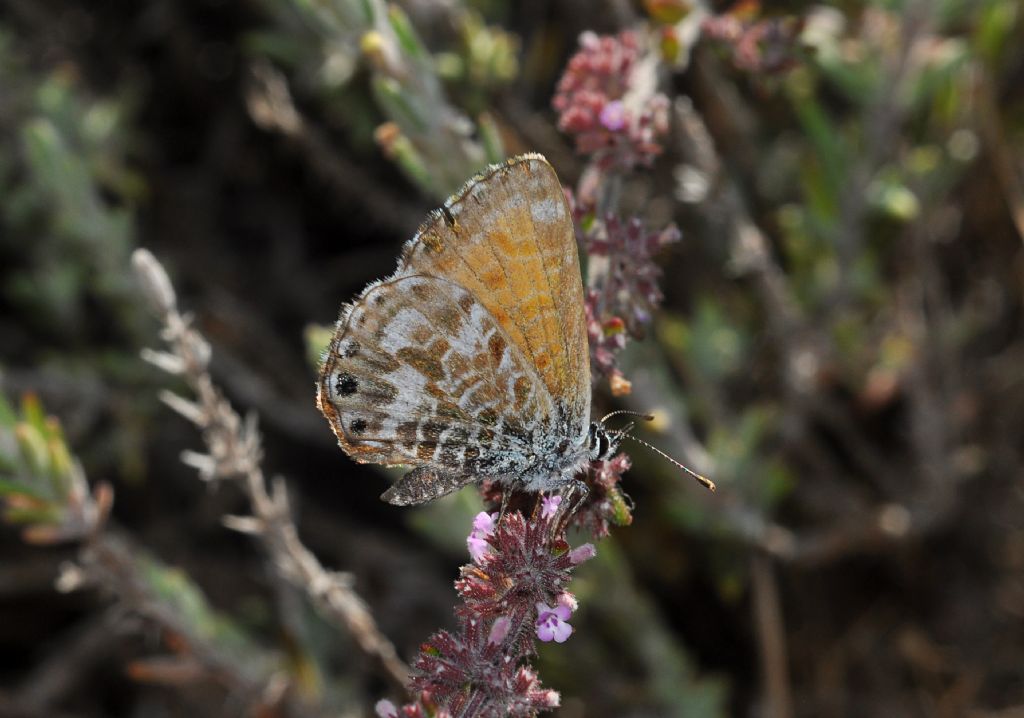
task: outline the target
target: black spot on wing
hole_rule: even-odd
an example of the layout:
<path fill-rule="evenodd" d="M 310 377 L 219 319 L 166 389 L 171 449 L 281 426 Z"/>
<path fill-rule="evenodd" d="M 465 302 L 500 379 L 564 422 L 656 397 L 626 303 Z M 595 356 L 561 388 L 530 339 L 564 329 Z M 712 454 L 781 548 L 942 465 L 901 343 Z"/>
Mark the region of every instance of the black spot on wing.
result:
<path fill-rule="evenodd" d="M 358 389 L 358 382 L 354 376 L 346 372 L 339 374 L 336 380 L 335 387 L 336 393 L 342 396 L 349 396 L 355 393 Z"/>

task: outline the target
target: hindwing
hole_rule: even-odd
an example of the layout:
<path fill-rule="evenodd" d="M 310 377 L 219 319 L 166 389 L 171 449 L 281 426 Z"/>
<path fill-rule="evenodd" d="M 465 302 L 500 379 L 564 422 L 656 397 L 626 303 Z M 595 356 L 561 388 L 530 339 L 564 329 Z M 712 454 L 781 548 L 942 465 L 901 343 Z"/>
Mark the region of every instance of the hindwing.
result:
<path fill-rule="evenodd" d="M 471 293 L 447 280 L 424 276 L 405 276 L 372 285 L 349 310 L 330 346 L 319 382 L 318 402 L 344 449 L 359 461 L 386 464 L 430 465 L 460 472 L 480 472 L 488 476 L 501 466 L 500 456 L 528 451 L 524 441 L 530 425 L 547 421 L 555 414 L 552 398 L 535 371 L 501 326 Z"/>

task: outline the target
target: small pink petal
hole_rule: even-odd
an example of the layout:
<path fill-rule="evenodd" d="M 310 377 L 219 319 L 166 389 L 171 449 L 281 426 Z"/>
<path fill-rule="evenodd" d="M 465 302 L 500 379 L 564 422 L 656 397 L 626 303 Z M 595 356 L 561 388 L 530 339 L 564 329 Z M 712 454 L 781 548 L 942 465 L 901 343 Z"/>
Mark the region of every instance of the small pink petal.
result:
<path fill-rule="evenodd" d="M 467 547 L 471 557 L 474 562 L 479 563 L 483 560 L 483 558 L 491 553 L 491 547 L 484 537 L 479 536 L 475 530 L 467 539 Z"/>
<path fill-rule="evenodd" d="M 555 636 L 553 628 L 546 623 L 543 623 L 537 626 L 537 634 L 539 639 L 543 642 L 551 642 Z"/>
<path fill-rule="evenodd" d="M 398 712 L 394 703 L 386 699 L 382 699 L 375 704 L 375 712 L 379 718 L 397 718 Z"/>
<path fill-rule="evenodd" d="M 480 511 L 474 519 L 473 524 L 474 529 L 486 535 L 490 535 L 494 532 L 495 520 L 496 514 L 489 514 L 486 512 Z"/>
<path fill-rule="evenodd" d="M 552 613 L 561 621 L 568 621 L 571 617 L 572 612 L 569 607 L 565 605 L 559 604 L 553 609 Z"/>
<path fill-rule="evenodd" d="M 539 692 L 539 694 L 535 693 L 537 699 L 547 707 L 555 708 L 560 706 L 560 695 L 557 691 L 551 690 L 544 690 Z"/>
<path fill-rule="evenodd" d="M 620 131 L 626 127 L 626 111 L 624 105 L 621 101 L 616 100 L 608 103 L 601 109 L 599 116 L 600 123 L 608 130 L 614 132 Z"/>
<path fill-rule="evenodd" d="M 505 616 L 501 616 L 495 620 L 491 629 L 490 634 L 487 642 L 494 645 L 499 645 L 504 642 L 508 635 L 512 626 L 512 622 L 510 618 Z"/>
<path fill-rule="evenodd" d="M 559 622 L 554 627 L 552 631 L 555 642 L 560 643 L 564 643 L 569 638 L 573 631 L 572 627 L 570 624 L 563 622 Z"/>
<path fill-rule="evenodd" d="M 543 498 L 542 505 L 541 518 L 546 519 L 554 515 L 557 511 L 562 499 L 561 495 L 556 495 Z"/>
<path fill-rule="evenodd" d="M 592 543 L 586 543 L 570 551 L 569 558 L 572 564 L 577 565 L 596 556 L 596 549 Z"/>

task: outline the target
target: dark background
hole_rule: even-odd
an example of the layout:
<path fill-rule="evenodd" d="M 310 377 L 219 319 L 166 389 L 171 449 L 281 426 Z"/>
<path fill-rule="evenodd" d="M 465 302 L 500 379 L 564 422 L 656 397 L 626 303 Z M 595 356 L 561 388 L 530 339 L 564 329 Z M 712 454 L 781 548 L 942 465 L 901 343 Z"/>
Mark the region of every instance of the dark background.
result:
<path fill-rule="evenodd" d="M 566 716 L 685 715 L 1015 716 L 1024 713 L 1024 336 L 1021 331 L 1024 290 L 1024 14 L 1013 0 L 973 3 L 772 3 L 766 15 L 733 13 L 747 25 L 792 15 L 826 38 L 782 43 L 793 63 L 745 66 L 734 42 L 702 38 L 685 70 L 664 69 L 661 88 L 674 102 L 689 97 L 715 142 L 722 172 L 707 198 L 679 200 L 686 131 L 676 123 L 662 157 L 630 179 L 628 204 L 655 227 L 676 221 L 684 239 L 662 253 L 664 303 L 650 331 L 621 358 L 635 389 L 629 403 L 618 403 L 598 381 L 594 412 L 619 406 L 663 410 L 683 424 L 647 439 L 712 473 L 721 490 L 711 497 L 638 448 L 625 487 L 635 503 L 634 522 L 598 545 L 598 558 L 577 571 L 576 635 L 564 646 L 544 645 L 537 663 L 542 681 L 561 692 Z M 336 33 L 299 0 L 102 2 L 8 0 L 0 6 L 0 388 L 11 402 L 32 391 L 60 422 L 89 479 L 113 484 L 115 524 L 260 648 L 237 655 L 236 670 L 306 682 L 297 715 L 365 715 L 391 689 L 377 668 L 276 578 L 252 541 L 221 526 L 220 517 L 247 510 L 236 486 L 203 484 L 177 457 L 201 446 L 196 430 L 157 401 L 157 390 L 178 384 L 139 360 L 137 351 L 160 341 L 128 268 L 131 249 L 146 246 L 166 265 L 181 299 L 213 346 L 213 376 L 239 411 L 259 414 L 267 473 L 288 479 L 302 538 L 327 566 L 350 572 L 383 630 L 407 661 L 432 631 L 452 624 L 453 588 L 477 498 L 470 492 L 437 506 L 404 510 L 381 503 L 384 475 L 345 458 L 313 403 L 315 372 L 305 328 L 333 323 L 339 304 L 393 269 L 399 248 L 440 197 L 421 190 L 374 142 L 374 129 L 388 119 L 355 34 Z M 79 547 L 26 545 L 14 526 L 0 528 L 0 714 L 48 716 L 235 715 L 254 711 L 216 676 L 159 671 L 155 658 L 188 654 L 174 635 L 99 587 L 62 595 L 53 580 Z M 445 76 L 447 98 L 473 119 L 487 109 L 510 152 L 542 151 L 571 187 L 585 166 L 549 109 L 554 87 L 582 31 L 615 32 L 648 18 L 644 4 L 624 2 L 452 2 L 401 2 L 428 49 L 484 66 L 481 76 Z M 258 120 L 250 101 L 267 66 L 283 77 L 305 125 L 293 135 Z M 742 215 L 767 241 L 769 267 L 745 266 L 734 235 Z M 490 66 L 469 53 L 465 38 L 488 39 Z M 790 301 L 788 316 L 770 301 L 773 285 Z M 273 672 L 260 663 L 265 651 L 278 657 Z"/>

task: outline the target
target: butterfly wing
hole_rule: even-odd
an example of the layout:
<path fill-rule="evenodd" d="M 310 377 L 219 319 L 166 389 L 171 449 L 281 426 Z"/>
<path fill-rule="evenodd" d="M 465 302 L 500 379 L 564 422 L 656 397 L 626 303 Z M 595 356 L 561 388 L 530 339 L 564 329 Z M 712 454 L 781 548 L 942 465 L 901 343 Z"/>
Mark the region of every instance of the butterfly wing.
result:
<path fill-rule="evenodd" d="M 359 461 L 386 464 L 408 464 L 425 469 L 403 479 L 404 489 L 384 496 L 394 503 L 421 503 L 484 477 L 515 475 L 530 452 L 528 425 L 546 421 L 555 414 L 552 398 L 540 377 L 497 321 L 469 291 L 443 278 L 406 274 L 370 286 L 344 314 L 326 356 L 318 387 L 318 404 L 346 452 Z"/>
<path fill-rule="evenodd" d="M 584 427 L 589 419 L 591 394 L 589 358 L 579 257 L 570 212 L 555 171 L 542 155 L 528 154 L 491 168 L 475 178 L 428 219 L 405 248 L 398 273 L 423 274 L 447 279 L 469 290 L 491 314 L 538 373 L 571 427 Z"/>

